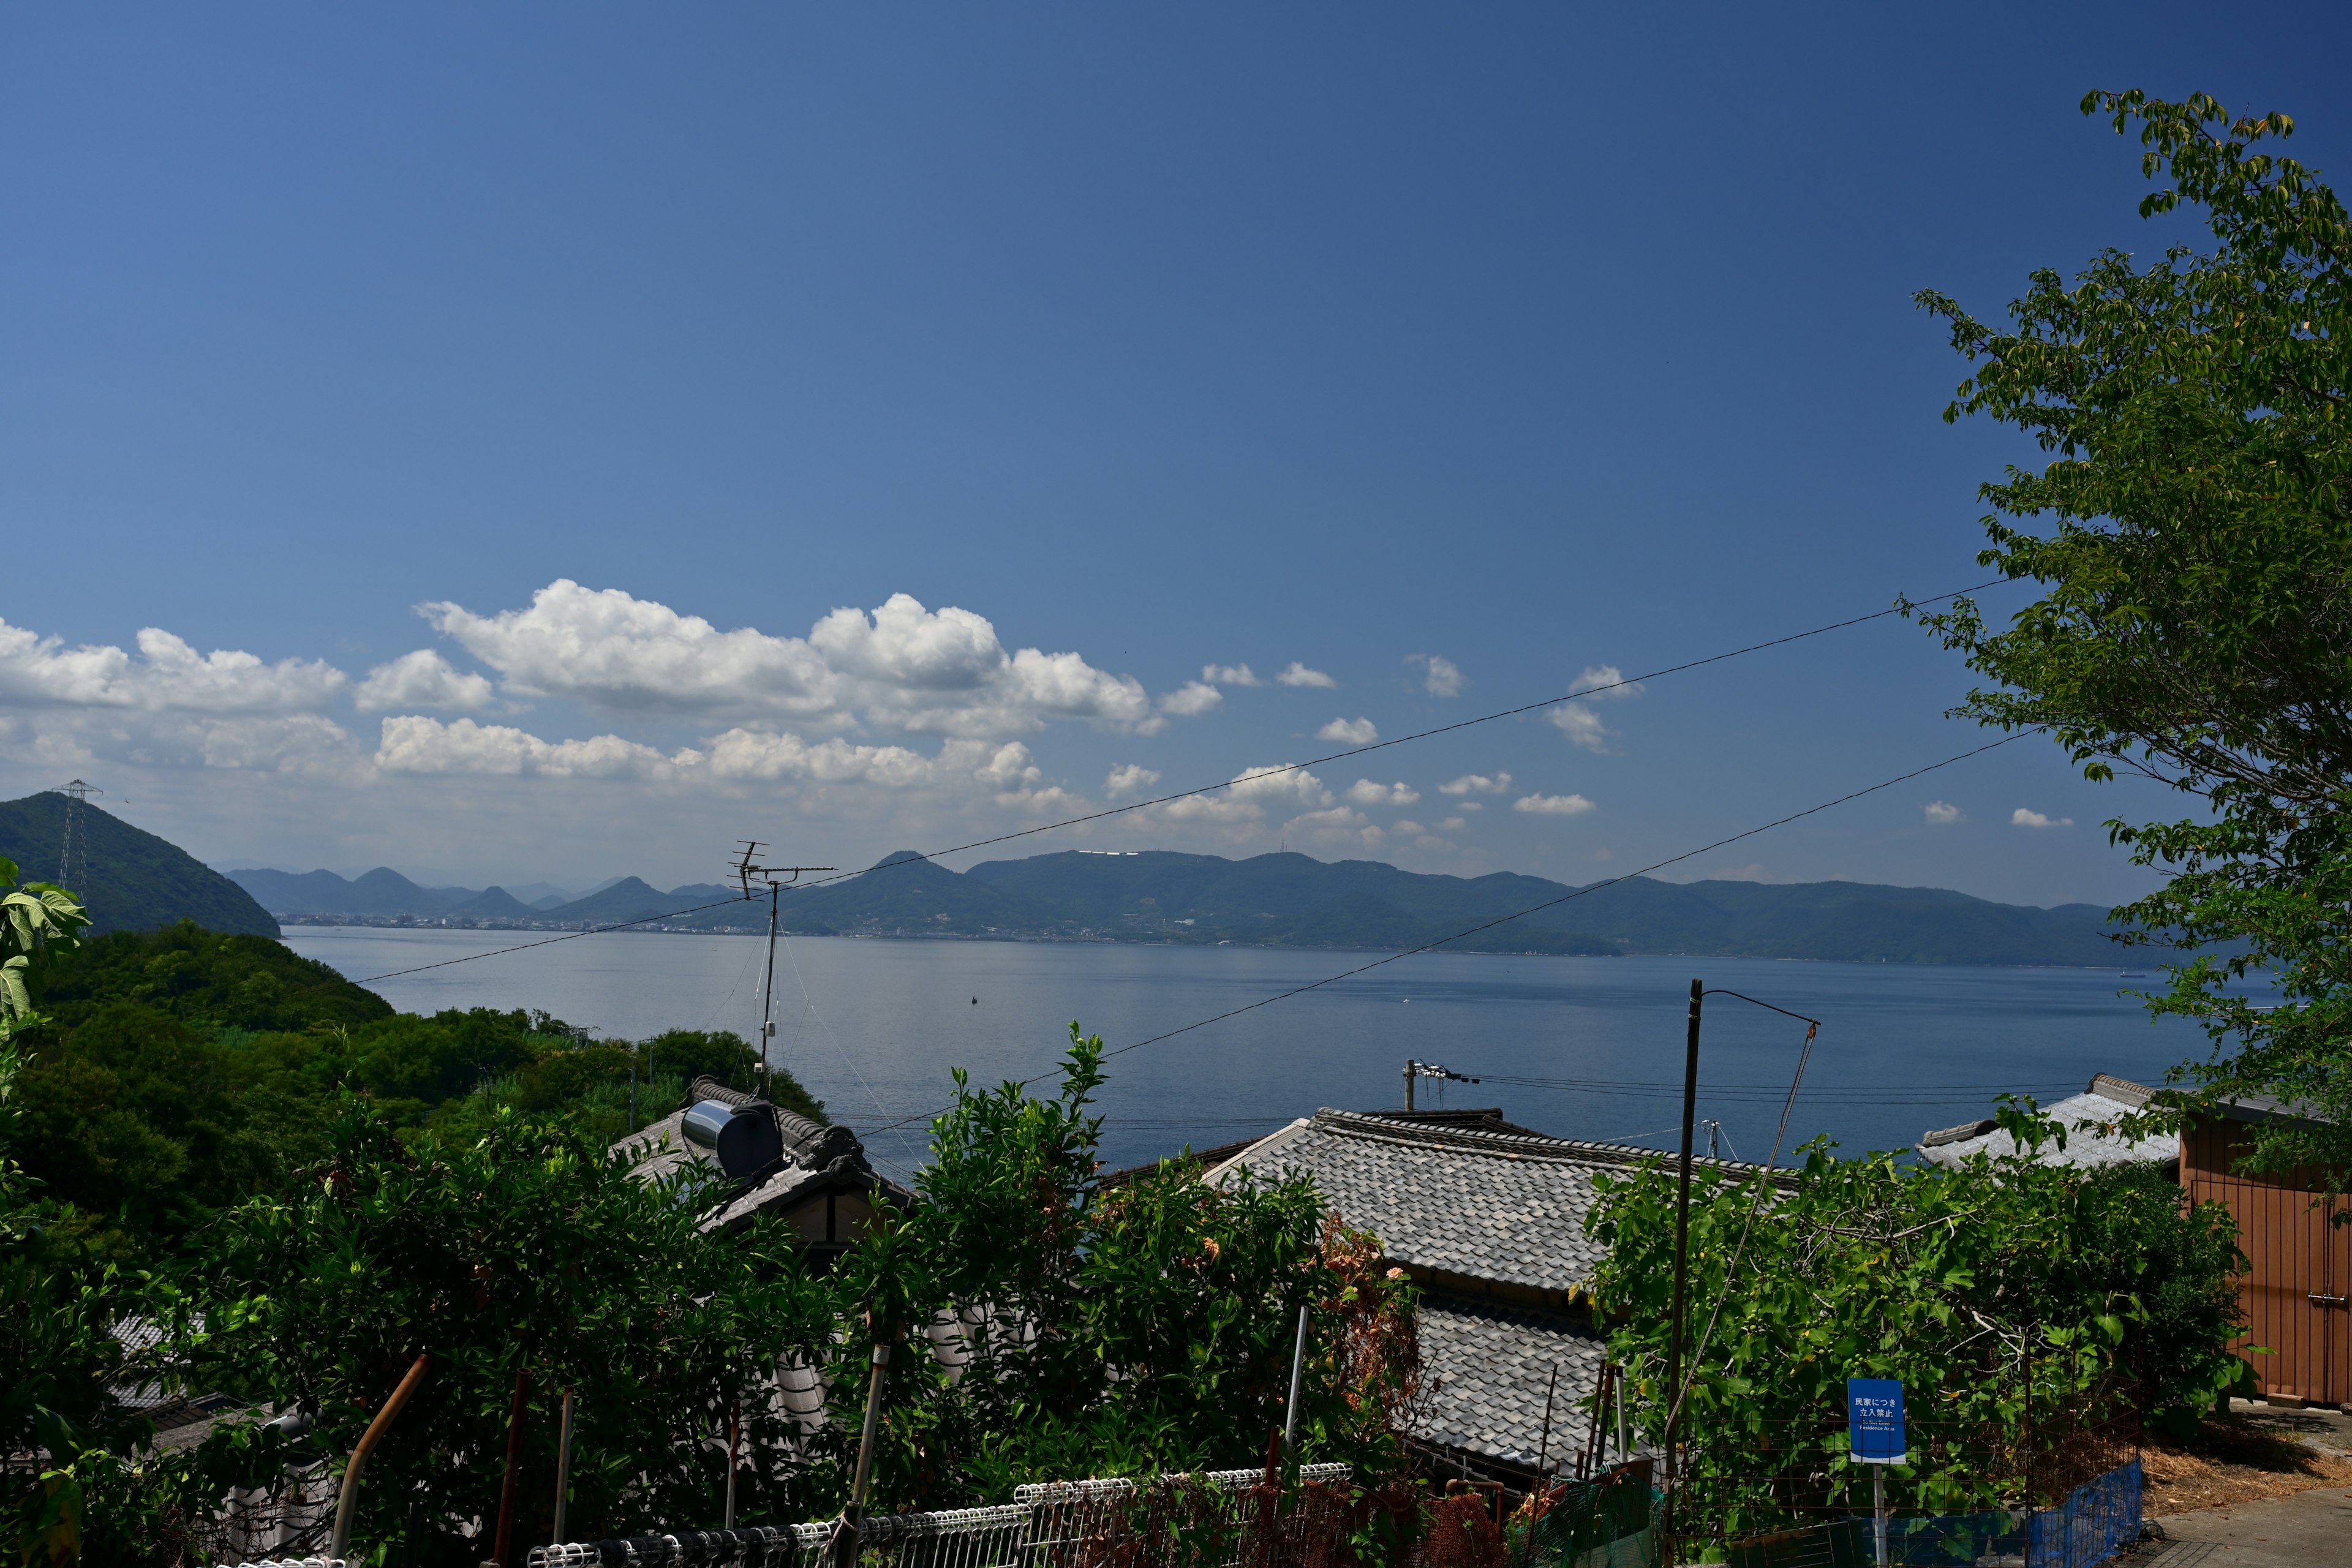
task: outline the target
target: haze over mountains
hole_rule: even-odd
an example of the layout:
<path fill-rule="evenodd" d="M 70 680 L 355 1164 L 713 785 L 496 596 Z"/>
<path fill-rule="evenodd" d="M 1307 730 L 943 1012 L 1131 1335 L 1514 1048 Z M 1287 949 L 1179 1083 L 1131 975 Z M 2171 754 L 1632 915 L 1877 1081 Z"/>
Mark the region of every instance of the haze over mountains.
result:
<path fill-rule="evenodd" d="M 782 925 L 793 933 L 1019 938 L 1386 949 L 1419 946 L 1491 921 L 1504 922 L 1447 945 L 1449 951 L 1572 954 L 1679 953 L 1898 963 L 2118 966 L 2125 954 L 2105 937 L 2105 910 L 2084 903 L 2049 909 L 1999 904 L 1953 891 L 1843 882 L 1779 885 L 1724 881 L 1679 884 L 1639 879 L 1588 889 L 1508 872 L 1471 879 L 1411 873 L 1377 861 L 1321 862 L 1301 854 L 1267 854 L 1243 860 L 1163 851 L 1071 851 L 950 870 L 909 852 L 893 855 L 861 875 L 782 894 Z M 700 883 L 663 890 L 629 876 L 571 900 L 528 902 L 501 889 L 424 888 L 382 867 L 351 881 L 329 872 L 236 871 L 230 874 L 279 917 L 555 926 L 645 921 L 674 931 L 761 929 L 766 911 L 722 885 Z M 1554 906 L 1515 921 L 1503 917 L 1547 902 Z"/>

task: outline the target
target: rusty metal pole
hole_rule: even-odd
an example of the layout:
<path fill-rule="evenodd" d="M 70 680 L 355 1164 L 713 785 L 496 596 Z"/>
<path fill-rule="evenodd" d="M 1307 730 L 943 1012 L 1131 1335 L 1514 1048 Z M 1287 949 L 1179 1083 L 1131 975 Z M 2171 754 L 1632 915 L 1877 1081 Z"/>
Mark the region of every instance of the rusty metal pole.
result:
<path fill-rule="evenodd" d="M 429 1368 L 430 1353 L 420 1353 L 377 1414 L 354 1449 L 341 1479 L 329 1558 L 339 1559 L 347 1557 L 362 1471 L 373 1451 Z"/>
<path fill-rule="evenodd" d="M 520 1450 L 530 1375 L 526 1368 L 518 1371 L 511 1409 L 504 1472 L 496 1531 L 493 1560 L 503 1568 L 509 1568 L 509 1559 L 520 1472 Z"/>
<path fill-rule="evenodd" d="M 562 1394 L 551 1540 L 559 1545 L 566 1540 L 569 1466 L 573 1431 L 574 1390 L 567 1385 Z"/>

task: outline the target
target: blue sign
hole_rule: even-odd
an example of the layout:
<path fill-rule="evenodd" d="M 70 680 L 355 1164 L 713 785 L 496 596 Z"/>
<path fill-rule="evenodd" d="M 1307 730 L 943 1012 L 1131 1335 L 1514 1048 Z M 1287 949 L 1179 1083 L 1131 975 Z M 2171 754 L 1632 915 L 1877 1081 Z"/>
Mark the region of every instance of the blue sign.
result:
<path fill-rule="evenodd" d="M 1852 1378 L 1848 1380 L 1850 1448 L 1853 1462 L 1895 1465 L 1905 1462 L 1906 1451 L 1902 1384 L 1899 1380 Z"/>

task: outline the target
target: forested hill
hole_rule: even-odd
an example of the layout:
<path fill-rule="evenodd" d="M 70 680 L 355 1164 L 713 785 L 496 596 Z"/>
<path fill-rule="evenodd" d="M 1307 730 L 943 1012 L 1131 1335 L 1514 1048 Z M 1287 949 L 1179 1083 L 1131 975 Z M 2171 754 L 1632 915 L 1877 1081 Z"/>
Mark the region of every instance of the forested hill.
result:
<path fill-rule="evenodd" d="M 961 874 L 902 852 L 856 878 L 784 896 L 784 923 L 792 931 L 1067 937 L 1201 943 L 1373 948 L 1411 948 L 1549 900 L 1568 900 L 1448 946 L 1451 951 L 1577 954 L 1669 953 L 1925 963 L 2120 965 L 2123 952 L 2105 937 L 2105 910 L 2085 903 L 2049 909 L 2000 904 L 1950 890 L 1840 882 L 1781 885 L 1718 881 L 1675 884 L 1639 878 L 1588 889 L 1506 872 L 1472 879 L 1412 873 L 1377 861 L 1323 862 L 1301 854 L 1271 854 L 1243 860 L 1159 851 L 1110 854 L 1081 851 L 980 864 Z M 730 908 L 678 923 L 742 926 L 749 917 Z"/>
<path fill-rule="evenodd" d="M 245 889 L 194 858 L 179 847 L 86 802 L 78 808 L 76 865 L 87 865 L 86 885 L 69 889 L 83 899 L 95 930 L 155 930 L 186 919 L 216 932 L 278 936 L 278 922 Z M 16 862 L 22 880 L 54 881 L 58 875 L 68 800 L 62 794 L 47 792 L 0 804 L 0 855 Z"/>

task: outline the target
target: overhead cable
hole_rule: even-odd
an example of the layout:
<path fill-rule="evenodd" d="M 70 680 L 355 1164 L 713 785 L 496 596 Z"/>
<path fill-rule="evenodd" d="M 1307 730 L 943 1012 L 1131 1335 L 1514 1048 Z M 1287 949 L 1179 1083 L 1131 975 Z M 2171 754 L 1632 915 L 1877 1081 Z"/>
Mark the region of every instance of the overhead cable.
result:
<path fill-rule="evenodd" d="M 1316 767 L 1646 682 L 1896 615 L 2000 585 L 2007 577 L 1919 600 L 1902 599 L 1896 605 L 1642 674 L 1583 687 L 1563 694 L 1293 763 L 1255 771 L 1246 775 L 1248 783 Z M 1230 779 L 894 860 L 858 871 L 846 871 L 797 884 L 805 890 L 903 865 L 934 862 L 958 854 L 1229 789 L 1244 780 Z M 355 982 L 362 985 L 569 941 L 682 918 L 743 900 L 731 898 L 704 904 L 385 973 Z"/>

